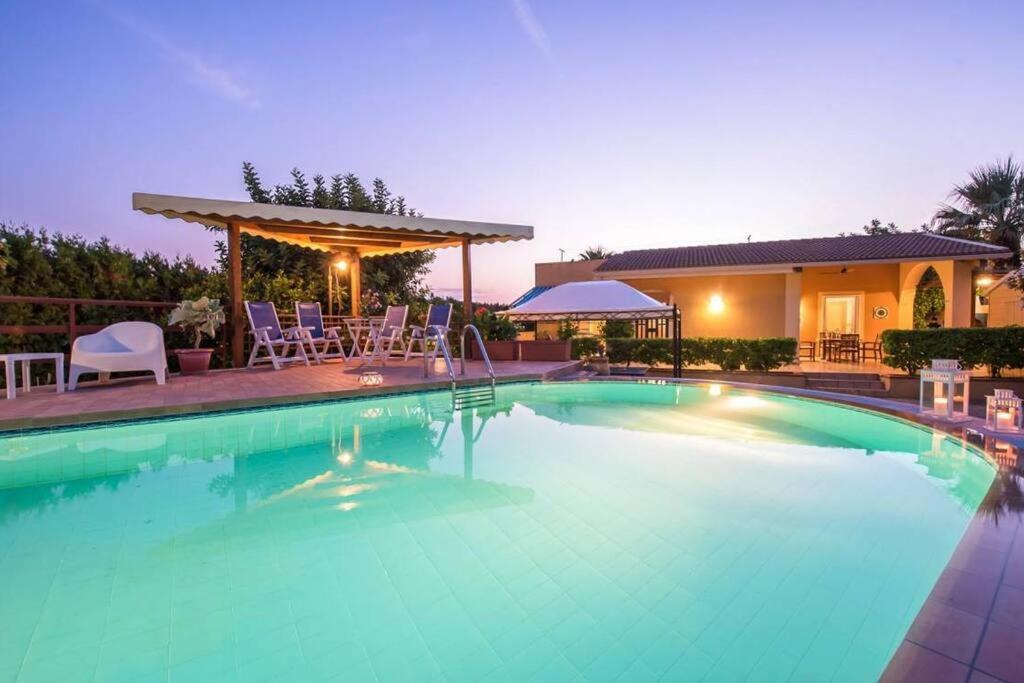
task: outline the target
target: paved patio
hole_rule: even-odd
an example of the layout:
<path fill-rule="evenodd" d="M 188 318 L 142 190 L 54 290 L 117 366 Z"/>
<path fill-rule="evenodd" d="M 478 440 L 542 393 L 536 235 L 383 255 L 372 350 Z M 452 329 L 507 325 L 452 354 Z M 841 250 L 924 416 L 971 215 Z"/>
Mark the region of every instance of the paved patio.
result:
<path fill-rule="evenodd" d="M 424 379 L 422 360 L 415 359 L 408 361 L 390 361 L 386 367 L 369 367 L 357 362 L 330 361 L 318 366 L 289 365 L 278 372 L 267 366 L 251 369 L 214 371 L 204 375 L 172 375 L 167 384 L 159 387 L 152 378 L 128 378 L 103 384 L 94 382 L 80 384 L 76 391 L 57 394 L 53 386 L 35 387 L 27 395 L 20 390 L 15 400 L 0 400 L 0 431 L 141 417 L 147 417 L 302 402 L 449 387 L 450 383 L 442 361 L 436 364 L 430 377 Z M 497 362 L 493 364 L 498 381 L 515 381 L 553 379 L 576 368 L 577 361 L 565 362 Z M 488 381 L 482 362 L 468 361 L 466 376 L 456 375 L 460 384 Z M 360 387 L 359 375 L 366 370 L 376 370 L 384 376 L 383 385 L 376 387 Z"/>

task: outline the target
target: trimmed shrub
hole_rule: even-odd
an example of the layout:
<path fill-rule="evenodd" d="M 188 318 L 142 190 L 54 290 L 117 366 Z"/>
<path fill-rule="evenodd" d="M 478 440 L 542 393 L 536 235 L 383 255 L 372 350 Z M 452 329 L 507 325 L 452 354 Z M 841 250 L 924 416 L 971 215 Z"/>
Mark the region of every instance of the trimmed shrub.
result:
<path fill-rule="evenodd" d="M 763 339 L 743 340 L 747 348 L 744 360 L 744 366 L 747 370 L 757 372 L 767 372 L 793 362 L 797 356 L 798 346 L 796 338 L 761 338 Z"/>
<path fill-rule="evenodd" d="M 634 354 L 639 340 L 632 338 L 609 338 L 605 340 L 606 350 L 606 354 L 610 363 L 618 364 L 623 363 L 628 366 L 635 358 Z"/>
<path fill-rule="evenodd" d="M 903 370 L 912 375 L 917 373 L 921 368 L 928 367 L 933 359 L 945 358 L 958 360 L 965 369 L 988 365 L 991 377 L 998 377 L 1003 369 L 1024 367 L 1024 327 L 1011 326 L 998 328 L 959 328 L 908 330 L 887 330 L 882 333 L 882 347 L 886 364 Z"/>
<path fill-rule="evenodd" d="M 740 339 L 736 338 L 682 338 L 681 343 L 681 360 L 683 365 L 715 364 L 723 371 L 735 371 L 743 367 L 750 371 L 765 372 L 776 369 L 794 361 L 797 353 L 797 341 L 791 338 Z M 672 339 L 630 339 L 614 338 L 606 340 L 607 355 L 611 363 L 624 363 L 628 366 L 633 361 L 648 365 L 672 363 Z"/>
<path fill-rule="evenodd" d="M 601 340 L 595 337 L 577 337 L 572 340 L 572 359 L 578 359 L 587 356 L 599 355 L 603 349 Z"/>

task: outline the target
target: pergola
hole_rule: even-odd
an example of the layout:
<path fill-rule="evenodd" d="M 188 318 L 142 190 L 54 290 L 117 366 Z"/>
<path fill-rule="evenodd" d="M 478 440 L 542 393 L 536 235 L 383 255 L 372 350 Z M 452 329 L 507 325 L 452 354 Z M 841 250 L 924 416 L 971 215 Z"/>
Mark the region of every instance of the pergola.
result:
<path fill-rule="evenodd" d="M 232 359 L 236 368 L 242 366 L 246 324 L 242 304 L 241 234 L 245 233 L 336 255 L 337 259 L 348 262 L 353 316 L 359 316 L 361 257 L 461 246 L 462 252 L 464 311 L 472 311 L 471 245 L 533 239 L 533 226 L 407 216 L 165 195 L 133 193 L 133 209 L 147 213 L 223 229 L 227 232 Z"/>

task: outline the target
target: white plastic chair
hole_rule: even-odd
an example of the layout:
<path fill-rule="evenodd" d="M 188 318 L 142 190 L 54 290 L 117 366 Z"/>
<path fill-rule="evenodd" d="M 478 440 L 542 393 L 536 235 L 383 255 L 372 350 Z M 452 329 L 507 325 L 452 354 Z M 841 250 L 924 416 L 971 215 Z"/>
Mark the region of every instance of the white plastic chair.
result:
<path fill-rule="evenodd" d="M 384 366 L 397 344 L 400 350 L 404 353 L 405 349 L 404 335 L 406 318 L 408 311 L 408 306 L 388 306 L 384 320 L 381 325 L 372 327 L 363 354 L 370 364 L 379 359 Z"/>
<path fill-rule="evenodd" d="M 299 327 L 281 328 L 274 303 L 244 301 L 251 332 L 253 336 L 253 347 L 247 364 L 250 368 L 261 362 L 270 362 L 276 371 L 280 369 L 282 364 L 303 361 L 306 366 L 310 365 L 305 347 L 308 342 L 312 346 L 308 333 Z M 267 353 L 265 357 L 258 357 L 261 350 Z M 287 356 L 294 345 L 294 353 L 291 357 Z"/>
<path fill-rule="evenodd" d="M 144 371 L 153 371 L 158 385 L 164 385 L 168 374 L 163 331 L 158 325 L 146 322 L 124 322 L 111 325 L 96 333 L 78 337 L 72 346 L 68 390 L 74 391 L 81 374 L 98 373 L 101 380 L 107 380 L 111 372 Z"/>

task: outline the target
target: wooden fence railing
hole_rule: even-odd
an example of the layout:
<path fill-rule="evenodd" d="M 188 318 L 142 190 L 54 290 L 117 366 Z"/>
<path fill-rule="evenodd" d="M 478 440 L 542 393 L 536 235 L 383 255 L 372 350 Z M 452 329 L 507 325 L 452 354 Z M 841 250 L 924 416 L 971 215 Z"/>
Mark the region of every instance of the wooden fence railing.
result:
<path fill-rule="evenodd" d="M 0 334 L 19 335 L 48 334 L 67 334 L 71 344 L 78 335 L 95 332 L 106 326 L 105 324 L 78 324 L 78 309 L 83 306 L 134 308 L 167 309 L 177 307 L 177 302 L 91 299 L 75 298 L 40 297 L 1 295 L 0 304 L 18 304 L 40 306 L 59 306 L 67 308 L 66 324 L 57 325 L 15 325 L 3 324 L 4 320 L 0 316 Z"/>

